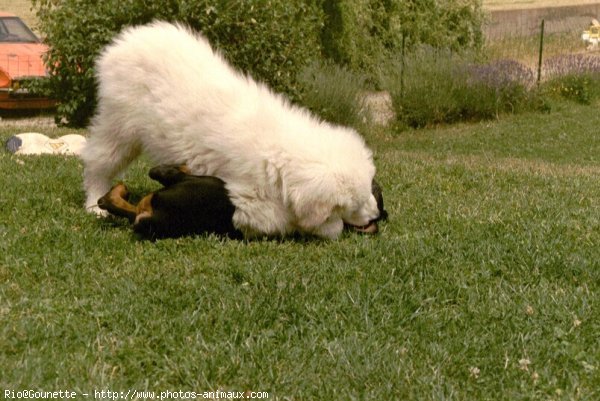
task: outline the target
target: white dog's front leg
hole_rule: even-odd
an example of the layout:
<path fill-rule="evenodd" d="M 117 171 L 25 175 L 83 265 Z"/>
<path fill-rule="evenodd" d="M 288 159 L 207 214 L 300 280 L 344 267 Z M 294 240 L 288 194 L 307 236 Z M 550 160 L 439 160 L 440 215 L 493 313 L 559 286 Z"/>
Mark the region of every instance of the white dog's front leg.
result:
<path fill-rule="evenodd" d="M 343 230 L 344 223 L 341 218 L 337 217 L 331 217 L 327 220 L 314 231 L 313 234 L 318 236 L 322 238 L 331 239 L 336 239 L 340 235 Z"/>
<path fill-rule="evenodd" d="M 233 196 L 232 201 L 236 207 L 232 220 L 235 227 L 241 231 L 246 238 L 254 238 L 262 236 L 283 236 L 288 234 L 292 231 L 292 227 L 288 224 L 289 220 L 284 209 L 274 202 L 262 202 L 254 200 L 250 201 L 244 200 Z"/>
<path fill-rule="evenodd" d="M 119 142 L 119 137 L 105 126 L 96 127 L 83 150 L 81 155 L 84 165 L 84 178 L 83 182 L 86 195 L 86 202 L 85 206 L 87 211 L 103 216 L 108 214 L 97 206 L 98 199 L 105 195 L 111 188 L 112 179 L 125 168 L 129 165 L 130 162 L 138 156 L 141 148 L 132 141 Z M 106 118 L 99 118 L 99 120 L 106 120 Z"/>
<path fill-rule="evenodd" d="M 86 170 L 84 177 L 84 186 L 87 196 L 85 205 L 86 211 L 93 213 L 99 216 L 106 216 L 108 213 L 98 207 L 98 200 L 103 196 L 111 189 L 110 180 L 93 176 Z"/>

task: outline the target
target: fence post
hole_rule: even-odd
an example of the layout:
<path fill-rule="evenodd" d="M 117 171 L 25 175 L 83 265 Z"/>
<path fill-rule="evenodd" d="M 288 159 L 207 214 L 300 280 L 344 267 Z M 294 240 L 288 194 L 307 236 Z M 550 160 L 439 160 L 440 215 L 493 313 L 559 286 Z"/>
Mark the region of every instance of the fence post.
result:
<path fill-rule="evenodd" d="M 400 95 L 402 99 L 404 95 L 404 84 L 405 62 L 405 36 L 406 36 L 404 32 L 402 32 L 401 51 L 401 65 L 400 86 Z"/>
<path fill-rule="evenodd" d="M 541 81 L 542 68 L 543 56 L 544 33 L 545 20 L 543 19 L 542 18 L 541 27 L 540 41 L 539 54 L 538 69 L 537 80 L 537 84 L 539 85 Z"/>

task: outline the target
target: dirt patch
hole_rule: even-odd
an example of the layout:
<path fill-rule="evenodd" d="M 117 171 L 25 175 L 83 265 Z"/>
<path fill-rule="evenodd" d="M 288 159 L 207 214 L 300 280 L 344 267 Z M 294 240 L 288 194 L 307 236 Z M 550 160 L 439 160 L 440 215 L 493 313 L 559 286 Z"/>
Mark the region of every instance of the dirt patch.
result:
<path fill-rule="evenodd" d="M 56 126 L 53 116 L 17 117 L 10 117 L 2 116 L 0 119 L 0 127 L 7 128 L 18 128 L 24 130 L 28 128 L 55 128 Z"/>

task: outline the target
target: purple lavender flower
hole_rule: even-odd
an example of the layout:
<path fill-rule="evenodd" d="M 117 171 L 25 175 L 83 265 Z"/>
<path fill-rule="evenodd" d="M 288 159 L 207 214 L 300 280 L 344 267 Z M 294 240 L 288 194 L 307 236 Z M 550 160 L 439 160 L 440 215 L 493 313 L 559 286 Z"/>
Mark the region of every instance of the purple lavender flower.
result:
<path fill-rule="evenodd" d="M 469 75 L 471 83 L 481 84 L 494 89 L 503 89 L 517 85 L 529 87 L 535 82 L 533 71 L 526 66 L 514 60 L 506 59 L 502 59 L 483 65 L 474 65 L 469 68 Z"/>
<path fill-rule="evenodd" d="M 554 78 L 569 75 L 594 74 L 600 73 L 600 56 L 589 54 L 567 54 L 552 57 L 547 59 L 543 64 L 543 70 L 544 78 Z"/>

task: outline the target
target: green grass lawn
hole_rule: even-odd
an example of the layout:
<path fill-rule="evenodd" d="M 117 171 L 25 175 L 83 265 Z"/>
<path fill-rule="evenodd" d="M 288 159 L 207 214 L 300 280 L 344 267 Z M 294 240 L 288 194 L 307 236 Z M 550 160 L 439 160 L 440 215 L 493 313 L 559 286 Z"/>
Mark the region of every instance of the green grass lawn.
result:
<path fill-rule="evenodd" d="M 497 121 L 399 133 L 381 130 L 369 134 L 390 218 L 375 238 L 346 233 L 338 241 L 229 241 L 212 237 L 146 242 L 137 241 L 124 221 L 96 219 L 83 211 L 82 165 L 75 157 L 17 157 L 0 151 L 0 390 L 67 390 L 93 394 L 93 390 L 210 391 L 265 391 L 275 400 L 600 400 L 600 140 L 597 106 L 564 105 L 550 114 L 526 114 Z M 157 186 L 144 177 L 150 164 L 139 161 L 125 179 L 138 194 Z M 15 131 L 0 125 L 2 141 Z M 72 131 L 54 130 L 52 136 Z"/>

